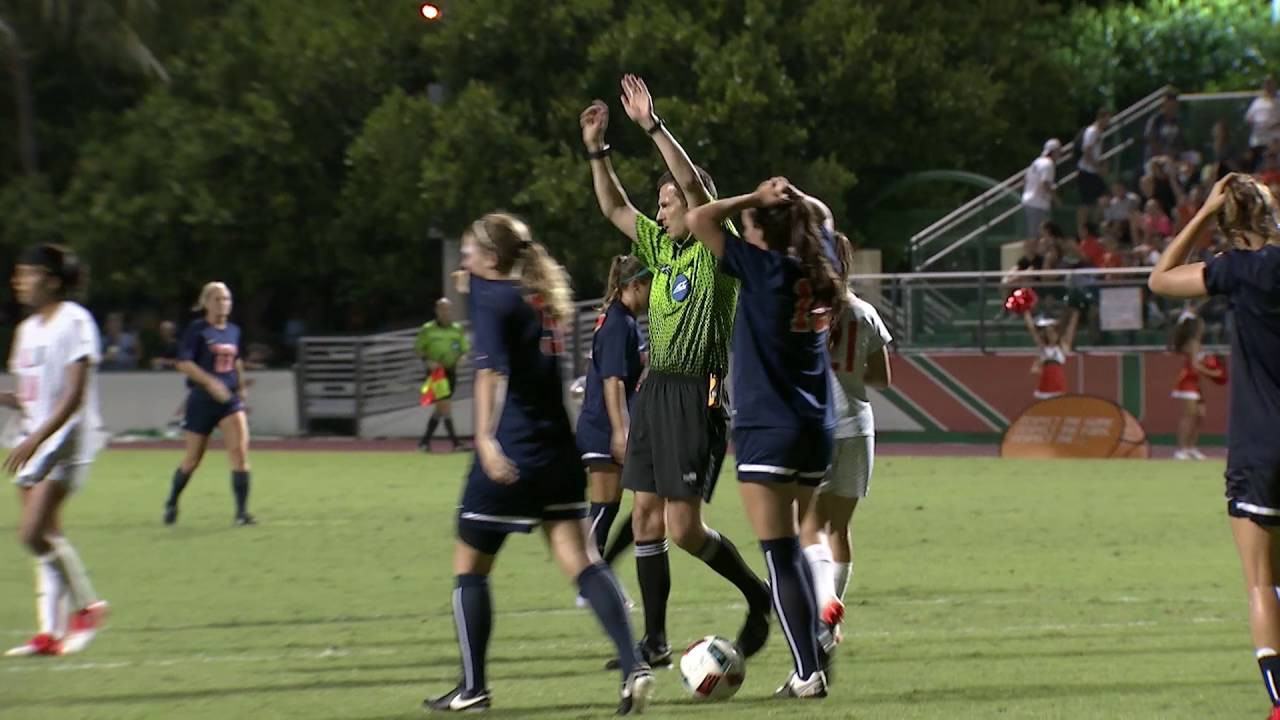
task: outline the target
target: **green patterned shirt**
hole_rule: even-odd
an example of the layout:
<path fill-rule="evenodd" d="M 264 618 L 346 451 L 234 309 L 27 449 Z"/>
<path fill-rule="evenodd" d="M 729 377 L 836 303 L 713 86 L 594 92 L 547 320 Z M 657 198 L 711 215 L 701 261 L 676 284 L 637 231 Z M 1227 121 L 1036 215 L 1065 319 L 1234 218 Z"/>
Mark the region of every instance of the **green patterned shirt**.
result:
<path fill-rule="evenodd" d="M 738 288 L 737 280 L 720 272 L 717 259 L 704 245 L 691 237 L 680 247 L 650 218 L 637 213 L 637 239 L 633 246 L 634 254 L 650 268 L 653 276 L 649 307 L 650 367 L 657 372 L 690 376 L 704 376 L 712 372 L 723 374 L 726 370 Z M 736 234 L 730 223 L 727 228 Z"/>

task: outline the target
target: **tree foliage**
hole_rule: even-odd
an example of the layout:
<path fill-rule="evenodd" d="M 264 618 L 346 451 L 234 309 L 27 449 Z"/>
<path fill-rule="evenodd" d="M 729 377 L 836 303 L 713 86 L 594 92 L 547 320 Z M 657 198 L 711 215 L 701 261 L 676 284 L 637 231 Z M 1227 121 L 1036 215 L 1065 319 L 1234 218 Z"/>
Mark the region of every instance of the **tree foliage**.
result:
<path fill-rule="evenodd" d="M 444 3 L 444 21 L 425 24 L 412 0 L 210 0 L 102 2 L 122 13 L 155 6 L 131 27 L 169 76 L 168 84 L 148 84 L 107 67 L 87 73 L 85 56 L 42 39 L 33 74 L 47 159 L 42 176 L 21 178 L 9 127 L 1 118 L 0 256 L 31 240 L 62 237 L 83 251 L 95 269 L 91 301 L 104 308 L 150 304 L 176 314 L 199 284 L 214 277 L 231 282 L 247 324 L 277 329 L 287 317 L 305 317 L 313 329 L 358 330 L 406 323 L 421 316 L 440 287 L 439 244 L 484 212 L 501 208 L 526 215 L 538 236 L 569 266 L 582 296 L 599 293 L 607 258 L 626 244 L 596 210 L 576 116 L 593 97 L 610 102 L 615 165 L 637 208 L 652 213 L 661 161 L 647 137 L 618 108 L 618 78 L 627 71 L 646 77 L 659 112 L 696 162 L 712 172 L 722 194 L 741 192 L 779 172 L 830 202 L 842 227 L 856 233 L 863 205 L 893 179 L 921 169 L 963 168 L 999 177 L 1023 165 L 1047 135 L 1069 136 L 1099 98 L 1121 105 L 1170 80 L 1188 90 L 1255 79 L 1276 49 L 1256 9 L 1222 0 L 1056 7 L 1013 0 L 830 0 L 683 2 L 469 0 Z M 863 237 L 890 249 L 904 238 Z"/>

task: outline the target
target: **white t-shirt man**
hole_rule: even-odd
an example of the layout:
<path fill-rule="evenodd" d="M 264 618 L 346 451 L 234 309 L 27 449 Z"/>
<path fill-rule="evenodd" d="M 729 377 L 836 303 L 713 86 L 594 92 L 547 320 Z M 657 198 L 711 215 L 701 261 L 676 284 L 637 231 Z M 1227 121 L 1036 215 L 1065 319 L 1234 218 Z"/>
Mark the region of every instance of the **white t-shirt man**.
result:
<path fill-rule="evenodd" d="M 1052 199 L 1051 189 L 1055 180 L 1055 163 L 1049 155 L 1045 154 L 1037 158 L 1029 167 L 1025 177 L 1025 184 L 1021 198 L 1022 206 L 1048 211 L 1051 207 Z"/>
<path fill-rule="evenodd" d="M 1081 137 L 1080 159 L 1077 166 L 1080 171 L 1100 175 L 1099 160 L 1101 156 L 1101 144 L 1102 134 L 1096 123 L 1087 126 Z"/>
<path fill-rule="evenodd" d="M 1252 102 L 1246 112 L 1245 119 L 1250 126 L 1249 147 L 1268 147 L 1273 140 L 1280 139 L 1280 103 L 1275 96 L 1259 95 Z"/>
<path fill-rule="evenodd" d="M 63 301 L 47 321 L 39 314 L 33 314 L 19 324 L 9 360 L 9 370 L 17 379 L 16 395 L 20 408 L 20 438 L 25 439 L 52 416 L 60 398 L 67 389 L 67 367 L 81 360 L 87 360 L 90 366 L 81 404 L 68 421 L 44 442 L 20 472 L 18 483 L 39 481 L 55 465 L 83 465 L 91 462 L 105 439 L 98 402 L 96 368 L 101 361 L 99 332 L 92 316 L 85 308 L 73 302 Z"/>

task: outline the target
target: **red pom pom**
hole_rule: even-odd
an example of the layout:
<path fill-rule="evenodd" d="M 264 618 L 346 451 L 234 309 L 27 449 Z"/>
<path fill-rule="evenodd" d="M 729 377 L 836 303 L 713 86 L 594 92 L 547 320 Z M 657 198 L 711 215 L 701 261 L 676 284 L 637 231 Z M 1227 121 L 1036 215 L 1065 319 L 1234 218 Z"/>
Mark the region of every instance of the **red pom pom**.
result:
<path fill-rule="evenodd" d="M 1020 315 L 1033 310 L 1037 303 L 1038 298 L 1035 292 L 1030 288 L 1020 288 L 1014 290 L 1005 301 L 1005 309 L 1011 313 Z"/>
<path fill-rule="evenodd" d="M 1228 382 L 1227 369 L 1227 365 L 1223 358 L 1216 354 L 1212 354 L 1205 357 L 1203 362 L 1206 368 L 1216 371 L 1221 371 L 1221 377 L 1211 377 L 1212 382 L 1219 385 L 1224 385 Z"/>

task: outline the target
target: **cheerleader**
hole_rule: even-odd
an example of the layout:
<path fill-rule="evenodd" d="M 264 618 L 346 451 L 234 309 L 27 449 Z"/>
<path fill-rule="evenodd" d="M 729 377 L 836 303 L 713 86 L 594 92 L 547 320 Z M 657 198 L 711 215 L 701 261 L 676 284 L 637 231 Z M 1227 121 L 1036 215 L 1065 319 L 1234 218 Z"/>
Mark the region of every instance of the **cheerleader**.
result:
<path fill-rule="evenodd" d="M 1067 393 L 1067 383 L 1065 373 L 1066 355 L 1072 351 L 1079 318 L 1079 310 L 1070 308 L 1065 332 L 1060 335 L 1058 331 L 1058 320 L 1047 316 L 1033 318 L 1029 310 L 1022 314 L 1028 331 L 1039 348 L 1039 355 L 1031 367 L 1031 374 L 1039 374 L 1039 381 L 1033 395 L 1038 400 L 1061 396 Z"/>
<path fill-rule="evenodd" d="M 1205 376 L 1218 383 L 1226 383 L 1226 372 L 1216 357 L 1202 349 L 1204 322 L 1190 311 L 1183 313 L 1174 330 L 1173 349 L 1184 357 L 1184 364 L 1178 376 L 1171 396 L 1183 403 L 1183 414 L 1179 422 L 1177 435 L 1178 447 L 1173 458 L 1180 460 L 1203 460 L 1206 456 L 1196 448 L 1201 423 L 1205 413 L 1205 406 L 1200 385 L 1200 376 Z"/>

